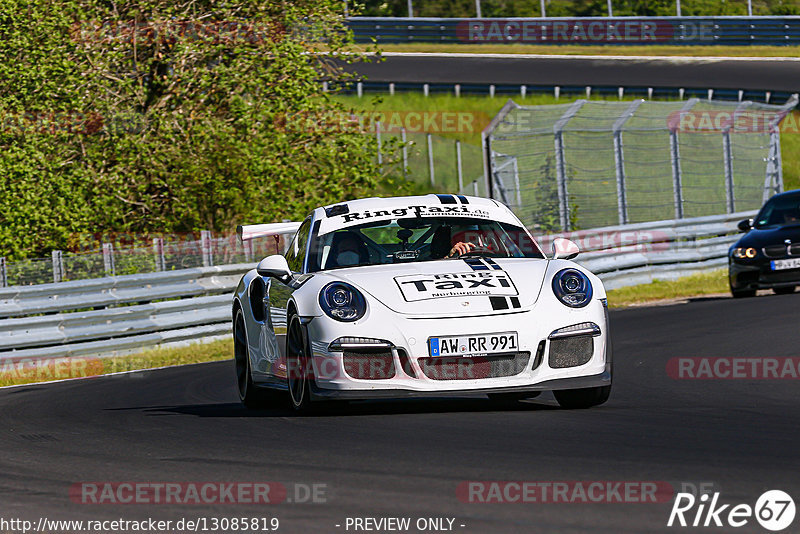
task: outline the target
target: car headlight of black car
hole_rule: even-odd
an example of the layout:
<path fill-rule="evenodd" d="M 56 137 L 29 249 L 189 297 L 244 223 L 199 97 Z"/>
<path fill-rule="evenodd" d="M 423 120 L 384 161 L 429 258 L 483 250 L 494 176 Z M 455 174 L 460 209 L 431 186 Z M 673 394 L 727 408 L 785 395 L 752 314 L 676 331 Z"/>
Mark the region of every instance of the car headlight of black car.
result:
<path fill-rule="evenodd" d="M 355 321 L 363 317 L 366 311 L 366 301 L 361 292 L 351 285 L 343 282 L 331 282 L 322 289 L 319 296 L 319 303 L 324 312 L 330 317 L 338 321 L 349 322 Z"/>
<path fill-rule="evenodd" d="M 740 247 L 733 249 L 732 256 L 736 258 L 743 259 L 752 259 L 756 257 L 757 253 L 756 249 L 751 247 L 743 248 Z"/>
<path fill-rule="evenodd" d="M 564 304 L 569 307 L 578 308 L 586 306 L 590 302 L 592 295 L 592 286 L 590 281 L 586 275 L 577 269 L 568 268 L 560 271 L 554 276 L 552 284 L 553 291 L 557 298 Z"/>

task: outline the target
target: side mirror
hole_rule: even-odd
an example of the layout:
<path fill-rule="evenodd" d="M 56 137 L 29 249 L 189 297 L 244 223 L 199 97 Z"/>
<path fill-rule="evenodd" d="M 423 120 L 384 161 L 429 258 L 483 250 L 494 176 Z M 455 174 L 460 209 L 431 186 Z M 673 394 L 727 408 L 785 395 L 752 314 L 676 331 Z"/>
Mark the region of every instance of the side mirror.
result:
<path fill-rule="evenodd" d="M 753 219 L 747 219 L 740 221 L 737 225 L 738 229 L 742 232 L 747 232 L 752 228 L 753 224 Z"/>
<path fill-rule="evenodd" d="M 570 240 L 563 238 L 555 238 L 552 244 L 553 259 L 573 259 L 579 254 L 580 250 L 576 244 Z"/>
<path fill-rule="evenodd" d="M 257 272 L 260 276 L 273 277 L 280 279 L 291 277 L 292 273 L 284 256 L 276 254 L 266 257 L 260 261 L 256 268 Z"/>

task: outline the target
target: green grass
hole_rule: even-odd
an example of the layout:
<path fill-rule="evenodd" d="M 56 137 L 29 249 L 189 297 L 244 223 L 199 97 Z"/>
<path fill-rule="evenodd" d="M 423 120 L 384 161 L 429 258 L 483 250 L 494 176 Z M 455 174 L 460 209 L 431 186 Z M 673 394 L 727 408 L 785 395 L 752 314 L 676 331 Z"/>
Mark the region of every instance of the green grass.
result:
<path fill-rule="evenodd" d="M 661 56 L 748 57 L 800 57 L 800 46 L 708 46 L 636 45 L 625 46 L 581 45 L 496 44 L 424 43 L 410 43 L 408 44 L 381 44 L 380 49 L 385 52 L 424 52 L 457 53 L 526 54 L 557 55 L 607 55 L 630 56 Z"/>
<path fill-rule="evenodd" d="M 9 361 L 0 363 L 0 386 L 16 385 L 67 379 L 91 377 L 127 371 L 232 359 L 232 342 L 229 338 L 206 343 L 194 343 L 188 346 L 153 349 L 125 356 L 107 358 L 83 357 L 58 358 L 44 361 L 35 366 L 24 362 L 13 363 Z M 233 380 L 233 372 L 231 368 L 231 380 Z"/>
<path fill-rule="evenodd" d="M 609 306 L 616 308 L 668 299 L 695 297 L 705 295 L 728 293 L 727 273 L 724 269 L 711 272 L 693 275 L 669 281 L 658 280 L 651 283 L 621 288 L 607 291 Z"/>

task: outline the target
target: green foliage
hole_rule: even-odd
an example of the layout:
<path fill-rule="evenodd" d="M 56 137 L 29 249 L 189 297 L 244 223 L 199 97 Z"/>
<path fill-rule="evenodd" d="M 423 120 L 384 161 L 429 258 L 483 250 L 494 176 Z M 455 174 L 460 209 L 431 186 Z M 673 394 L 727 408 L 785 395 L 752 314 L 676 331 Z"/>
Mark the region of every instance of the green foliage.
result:
<path fill-rule="evenodd" d="M 0 10 L 0 255 L 17 259 L 75 245 L 78 234 L 106 232 L 183 232 L 209 229 L 229 233 L 237 223 L 298 219 L 314 206 L 362 196 L 373 191 L 379 183 L 374 138 L 359 132 L 335 132 L 307 126 L 294 119 L 342 109 L 342 105 L 323 93 L 319 79 L 342 74 L 315 52 L 323 48 L 335 52 L 350 52 L 350 38 L 343 25 L 342 2 L 333 0 L 223 2 L 150 0 L 75 0 L 62 2 L 56 10 L 48 0 L 4 0 Z M 347 57 L 353 62 L 364 58 L 358 54 Z"/>

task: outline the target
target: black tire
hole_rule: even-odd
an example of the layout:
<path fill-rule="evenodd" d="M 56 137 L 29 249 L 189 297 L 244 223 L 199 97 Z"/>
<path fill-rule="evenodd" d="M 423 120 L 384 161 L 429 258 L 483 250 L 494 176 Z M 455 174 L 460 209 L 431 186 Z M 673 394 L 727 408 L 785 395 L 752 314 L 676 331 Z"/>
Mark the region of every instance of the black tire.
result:
<path fill-rule="evenodd" d="M 312 406 L 310 388 L 313 377 L 313 370 L 306 332 L 297 315 L 292 315 L 289 320 L 286 338 L 286 354 L 287 382 L 290 406 L 297 412 L 306 413 L 310 411 Z"/>
<path fill-rule="evenodd" d="M 735 298 L 748 298 L 756 296 L 756 290 L 752 289 L 742 290 L 735 290 L 731 286 L 730 291 L 734 299 Z"/>
<path fill-rule="evenodd" d="M 777 295 L 781 295 L 790 294 L 795 292 L 795 287 L 797 286 L 786 286 L 782 287 L 778 287 L 772 288 L 772 291 Z"/>
<path fill-rule="evenodd" d="M 264 388 L 260 388 L 253 383 L 245 329 L 243 311 L 238 308 L 234 323 L 234 356 L 235 374 L 239 398 L 243 405 L 249 409 L 261 409 L 280 406 L 285 397 L 281 392 Z"/>
<path fill-rule="evenodd" d="M 488 394 L 489 399 L 493 402 L 500 404 L 515 404 L 521 401 L 537 397 L 542 393 L 540 392 L 528 392 L 526 393 L 492 393 Z"/>
<path fill-rule="evenodd" d="M 608 400 L 612 385 L 588 388 L 568 390 L 555 390 L 553 393 L 560 406 L 567 409 L 584 409 L 603 404 Z"/>

